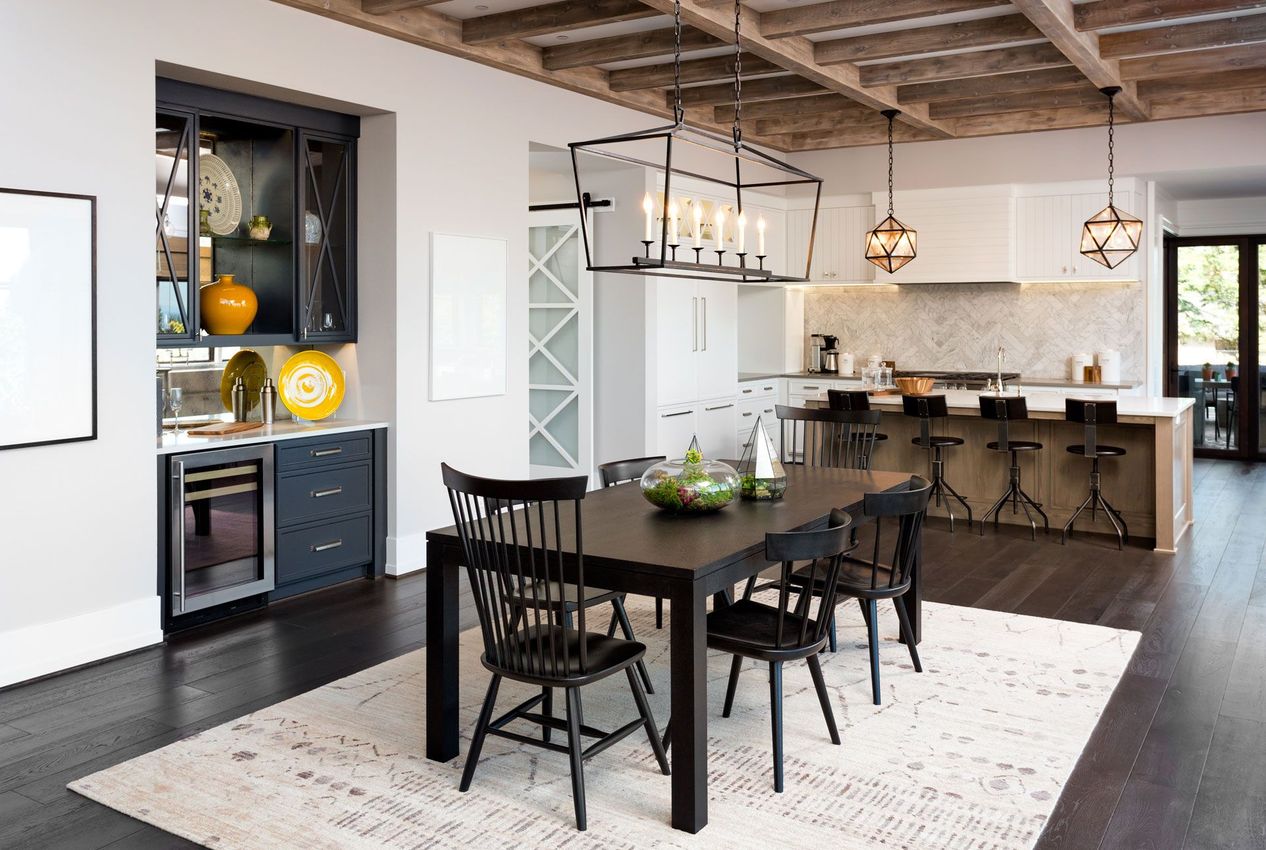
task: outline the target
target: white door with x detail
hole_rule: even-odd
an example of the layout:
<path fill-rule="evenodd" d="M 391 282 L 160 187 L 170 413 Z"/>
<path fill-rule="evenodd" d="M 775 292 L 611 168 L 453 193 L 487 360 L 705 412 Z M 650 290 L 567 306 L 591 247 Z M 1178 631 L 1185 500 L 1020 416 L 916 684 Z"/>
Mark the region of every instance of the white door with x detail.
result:
<path fill-rule="evenodd" d="M 586 270 L 580 226 L 580 213 L 576 210 L 551 210 L 531 213 L 529 232 L 529 353 L 529 457 L 534 478 L 574 474 L 592 474 L 592 274 Z"/>

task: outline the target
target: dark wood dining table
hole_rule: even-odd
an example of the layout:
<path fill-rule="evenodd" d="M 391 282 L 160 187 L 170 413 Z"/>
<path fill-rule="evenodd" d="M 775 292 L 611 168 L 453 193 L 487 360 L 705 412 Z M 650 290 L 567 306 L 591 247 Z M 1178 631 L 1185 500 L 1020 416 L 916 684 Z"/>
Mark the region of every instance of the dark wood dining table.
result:
<path fill-rule="evenodd" d="M 822 527 L 832 507 L 860 514 L 864 493 L 900 490 L 908 485 L 910 474 L 787 465 L 788 486 L 783 499 L 770 502 L 737 501 L 713 514 L 675 517 L 646 503 L 636 482 L 590 492 L 583 501 L 583 558 L 585 585 L 633 594 L 666 597 L 670 603 L 669 631 L 672 734 L 671 820 L 673 827 L 696 834 L 708 823 L 706 614 L 709 596 L 722 606 L 730 589 L 769 566 L 763 557 L 765 533 Z M 445 762 L 459 755 L 459 593 L 463 560 L 457 531 L 451 526 L 427 533 L 427 583 L 426 758 Z M 921 634 L 920 569 L 916 567 L 908 602 L 916 642 Z"/>

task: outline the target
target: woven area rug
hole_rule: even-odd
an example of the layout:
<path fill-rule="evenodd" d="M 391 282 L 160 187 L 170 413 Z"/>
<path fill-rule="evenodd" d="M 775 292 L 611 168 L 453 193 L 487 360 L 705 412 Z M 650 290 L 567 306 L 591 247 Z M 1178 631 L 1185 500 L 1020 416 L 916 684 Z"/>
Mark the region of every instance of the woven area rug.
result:
<path fill-rule="evenodd" d="M 837 848 L 1028 848 L 1034 843 L 1139 640 L 1137 632 L 927 603 L 921 653 L 926 672 L 916 675 L 897 636 L 892 606 L 881 606 L 883 706 L 871 705 L 864 627 L 857 609 L 840 608 L 840 651 L 822 658 L 844 744 L 831 746 L 805 664 L 789 664 L 784 673 L 786 793 L 773 793 L 767 668 L 745 668 L 732 718 L 720 718 L 730 656 L 709 653 L 710 824 L 696 837 L 670 829 L 670 779 L 658 773 L 645 737 L 637 733 L 586 762 L 589 831 L 575 831 L 567 757 L 489 737 L 470 793 L 456 791 L 462 763 L 437 764 L 423 758 L 424 650 L 409 654 L 74 782 L 68 787 L 100 803 L 211 848 L 629 848 L 815 846 Z M 638 636 L 649 644 L 648 661 L 657 691 L 651 702 L 660 726 L 667 720 L 668 669 L 667 630 L 655 630 L 650 602 L 629 597 L 629 608 Z M 610 730 L 632 719 L 634 710 L 623 674 L 584 689 L 586 723 Z M 487 684 L 476 629 L 462 634 L 462 735 L 468 737 Z M 503 710 L 532 691 L 505 681 L 498 705 Z"/>

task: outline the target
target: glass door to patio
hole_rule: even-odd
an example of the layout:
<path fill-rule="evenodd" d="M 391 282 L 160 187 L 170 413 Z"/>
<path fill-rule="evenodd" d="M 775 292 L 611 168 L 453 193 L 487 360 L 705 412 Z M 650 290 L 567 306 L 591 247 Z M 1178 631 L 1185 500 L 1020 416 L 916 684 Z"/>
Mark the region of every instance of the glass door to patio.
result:
<path fill-rule="evenodd" d="M 1253 458 L 1266 457 L 1263 393 L 1266 375 L 1260 365 L 1262 358 L 1260 341 L 1266 329 L 1266 237 L 1199 237 L 1167 238 L 1166 253 L 1168 395 L 1194 398 L 1196 408 L 1193 434 L 1197 456 Z"/>

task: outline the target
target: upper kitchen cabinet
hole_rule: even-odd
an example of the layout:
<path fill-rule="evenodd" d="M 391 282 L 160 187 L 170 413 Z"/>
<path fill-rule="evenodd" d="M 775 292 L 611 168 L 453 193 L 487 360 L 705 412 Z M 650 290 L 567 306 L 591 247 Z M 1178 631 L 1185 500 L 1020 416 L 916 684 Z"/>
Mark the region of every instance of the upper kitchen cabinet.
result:
<path fill-rule="evenodd" d="M 865 234 L 874 224 L 874 206 L 823 207 L 819 210 L 809 277 L 811 282 L 840 283 L 857 283 L 870 282 L 875 279 L 875 269 L 864 257 Z M 788 249 L 787 268 L 801 275 L 805 266 L 804 254 L 809 244 L 808 236 L 813 224 L 813 209 L 796 209 L 787 211 L 787 243 Z"/>
<path fill-rule="evenodd" d="M 156 200 L 157 341 L 160 346 L 269 345 L 305 342 L 351 342 L 356 340 L 356 157 L 359 118 L 165 79 L 157 80 L 156 141 Z"/>
<path fill-rule="evenodd" d="M 1015 253 L 1013 249 L 1015 204 L 1012 185 L 896 192 L 894 214 L 899 221 L 917 232 L 917 257 L 891 275 L 878 270 L 875 281 L 898 284 L 1007 282 L 1015 280 Z M 875 216 L 880 216 L 887 206 L 887 193 L 875 193 Z"/>
<path fill-rule="evenodd" d="M 1023 187 L 1022 191 L 1034 191 L 1016 198 L 1016 280 L 1038 282 L 1067 281 L 1136 281 L 1141 278 L 1140 251 L 1134 254 L 1114 269 L 1109 269 L 1080 254 L 1080 240 L 1083 222 L 1108 204 L 1106 191 L 1074 191 L 1089 185 L 1070 184 L 1062 187 Z M 1119 208 L 1143 219 L 1145 199 L 1135 191 L 1134 180 L 1119 180 L 1115 200 Z"/>

